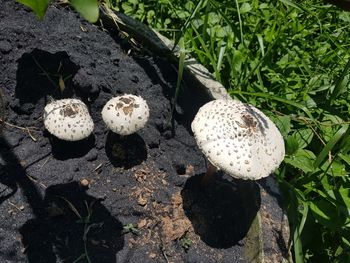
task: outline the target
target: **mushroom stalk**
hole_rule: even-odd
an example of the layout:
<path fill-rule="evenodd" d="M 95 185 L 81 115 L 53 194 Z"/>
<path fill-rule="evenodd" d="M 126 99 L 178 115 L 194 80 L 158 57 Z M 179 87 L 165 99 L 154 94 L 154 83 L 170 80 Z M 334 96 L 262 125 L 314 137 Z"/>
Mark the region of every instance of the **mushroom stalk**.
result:
<path fill-rule="evenodd" d="M 217 168 L 209 161 L 208 160 L 208 165 L 207 170 L 202 179 L 201 180 L 201 184 L 204 186 L 208 185 L 213 176 L 213 175 L 217 170 Z"/>

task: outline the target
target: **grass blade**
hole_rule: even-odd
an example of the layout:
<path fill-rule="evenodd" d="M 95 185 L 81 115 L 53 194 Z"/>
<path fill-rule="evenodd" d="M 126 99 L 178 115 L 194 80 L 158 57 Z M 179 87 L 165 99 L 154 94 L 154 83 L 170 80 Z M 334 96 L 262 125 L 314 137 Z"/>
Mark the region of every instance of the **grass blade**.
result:
<path fill-rule="evenodd" d="M 346 90 L 349 83 L 349 80 L 350 79 L 346 80 L 346 76 L 350 73 L 350 59 L 349 59 L 344 69 L 338 79 L 336 80 L 335 87 L 330 98 L 331 102 L 332 101 L 340 94 Z"/>
<path fill-rule="evenodd" d="M 255 92 L 248 92 L 237 90 L 231 90 L 229 91 L 230 95 L 239 94 L 253 96 L 255 96 L 270 99 L 268 100 L 273 100 L 281 102 L 295 107 L 300 109 L 300 110 L 304 111 L 307 116 L 312 120 L 314 120 L 314 119 L 311 113 L 307 108 L 307 107 L 299 103 L 295 102 L 285 99 L 281 98 L 277 96 L 265 93 Z"/>
<path fill-rule="evenodd" d="M 317 157 L 314 163 L 314 167 L 319 167 L 323 162 L 328 155 L 332 150 L 336 144 L 346 133 L 348 129 L 349 125 L 343 125 L 329 141 L 324 147 Z"/>
<path fill-rule="evenodd" d="M 175 108 L 176 103 L 180 89 L 181 84 L 182 80 L 184 67 L 186 54 L 184 48 L 184 41 L 182 37 L 179 42 L 180 49 L 178 69 L 178 74 L 175 92 L 172 105 L 171 111 L 170 120 L 173 119 L 173 116 Z"/>

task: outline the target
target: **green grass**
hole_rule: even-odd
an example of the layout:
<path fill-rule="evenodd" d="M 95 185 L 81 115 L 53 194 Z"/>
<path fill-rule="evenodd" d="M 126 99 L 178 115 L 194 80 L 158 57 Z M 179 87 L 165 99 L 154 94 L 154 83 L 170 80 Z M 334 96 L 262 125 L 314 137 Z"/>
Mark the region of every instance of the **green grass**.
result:
<path fill-rule="evenodd" d="M 350 165 L 350 131 L 349 127 L 350 93 L 350 12 L 345 12 L 323 2 L 314 0 L 306 1 L 282 0 L 278 1 L 206 0 L 189 1 L 181 0 L 130 0 L 126 1 L 110 0 L 115 9 L 123 12 L 149 25 L 176 42 L 182 39 L 186 50 L 210 70 L 215 78 L 227 88 L 231 96 L 255 105 L 271 117 L 281 130 L 285 140 L 287 154 L 285 160 L 276 173 L 285 197 L 285 202 L 291 227 L 293 244 L 293 255 L 295 262 L 350 262 L 350 181 L 349 177 Z"/>

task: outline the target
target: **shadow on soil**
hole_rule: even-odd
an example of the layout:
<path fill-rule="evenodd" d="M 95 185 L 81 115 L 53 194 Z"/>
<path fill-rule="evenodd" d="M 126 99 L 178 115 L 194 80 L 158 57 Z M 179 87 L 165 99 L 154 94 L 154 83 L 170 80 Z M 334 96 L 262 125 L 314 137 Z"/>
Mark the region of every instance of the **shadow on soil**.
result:
<path fill-rule="evenodd" d="M 124 136 L 119 135 L 113 132 L 109 131 L 107 135 L 105 146 L 107 156 L 112 164 L 116 167 L 122 167 L 126 169 L 132 168 L 134 166 L 140 164 L 147 159 L 147 152 L 146 145 L 144 141 L 141 136 L 136 133 L 130 135 Z"/>
<path fill-rule="evenodd" d="M 89 262 L 100 263 L 112 263 L 116 262 L 116 253 L 124 247 L 124 240 L 122 234 L 122 226 L 121 222 L 114 218 L 105 207 L 101 204 L 99 200 L 87 194 L 77 181 L 66 184 L 62 184 L 51 186 L 46 190 L 43 202 L 46 214 L 45 217 L 37 218 L 27 221 L 20 230 L 23 242 L 29 262 L 38 263 L 42 262 L 49 263 L 57 261 L 57 256 L 65 262 Z"/>
<path fill-rule="evenodd" d="M 193 227 L 195 231 L 207 245 L 216 248 L 228 248 L 240 242 L 246 235 L 260 207 L 260 192 L 259 188 L 255 183 L 250 181 L 236 180 L 229 181 L 217 176 L 214 182 L 205 187 L 201 186 L 200 182 L 203 175 L 197 175 L 188 179 L 181 193 L 183 200 L 183 206 L 186 214 L 192 223 Z"/>
<path fill-rule="evenodd" d="M 24 169 L 15 155 L 14 155 L 8 142 L 0 136 L 0 154 L 2 162 L 0 168 L 0 183 L 5 185 L 12 190 L 9 194 L 0 197 L 2 202 L 17 192 L 19 187 L 26 198 L 32 209 L 34 214 L 41 215 L 41 211 L 40 207 L 42 203 L 42 199 L 40 193 L 33 183 L 26 174 Z"/>
<path fill-rule="evenodd" d="M 86 252 L 89 256 L 92 263 L 116 263 L 116 253 L 124 247 L 124 239 L 122 233 L 122 226 L 121 222 L 111 215 L 109 211 L 101 204 L 99 200 L 87 194 L 86 189 L 82 188 L 78 182 L 73 182 L 66 184 L 61 184 L 48 187 L 45 192 L 44 198 L 33 182 L 28 176 L 6 140 L 0 136 L 0 155 L 2 162 L 0 168 L 0 183 L 10 189 L 10 193 L 0 196 L 1 203 L 14 194 L 19 188 L 33 211 L 34 219 L 29 220 L 19 229 L 22 236 L 22 241 L 29 263 L 42 263 L 71 262 L 87 262 Z"/>
<path fill-rule="evenodd" d="M 66 52 L 58 52 L 54 54 L 38 49 L 34 49 L 31 53 L 24 53 L 18 61 L 18 67 L 16 79 L 17 79 L 17 85 L 15 91 L 15 95 L 19 100 L 20 104 L 29 103 L 35 105 L 38 100 L 42 97 L 49 95 L 56 99 L 61 98 L 72 97 L 74 91 L 71 87 L 73 86 L 72 79 L 78 70 L 80 68 L 72 62 Z M 59 87 L 59 83 L 60 77 L 64 82 L 65 87 L 62 93 Z"/>
<path fill-rule="evenodd" d="M 12 196 L 17 192 L 18 188 L 15 178 L 21 171 L 15 161 L 13 160 L 17 161 L 12 154 L 7 143 L 4 139 L 0 137 L 0 182 L 1 186 L 0 191 L 0 205 L 6 200 Z"/>
<path fill-rule="evenodd" d="M 84 156 L 94 147 L 95 147 L 95 137 L 92 133 L 88 138 L 82 140 L 76 141 L 67 141 L 61 140 L 56 137 L 49 134 L 49 132 L 45 131 L 47 137 L 48 136 L 49 136 L 51 145 L 52 147 L 52 154 L 56 159 L 61 160 L 65 160 L 73 158 L 78 158 Z"/>

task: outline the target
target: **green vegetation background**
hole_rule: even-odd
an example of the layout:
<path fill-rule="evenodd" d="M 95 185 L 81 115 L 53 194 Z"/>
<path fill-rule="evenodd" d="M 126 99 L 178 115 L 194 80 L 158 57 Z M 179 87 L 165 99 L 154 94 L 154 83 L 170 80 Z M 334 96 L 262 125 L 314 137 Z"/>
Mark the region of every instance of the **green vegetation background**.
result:
<path fill-rule="evenodd" d="M 350 164 L 349 110 L 350 106 L 350 12 L 346 12 L 320 1 L 295 1 L 283 0 L 279 1 L 215 0 L 137 0 L 119 1 L 115 0 L 110 2 L 116 11 L 121 11 L 147 24 L 177 42 L 182 38 L 186 50 L 210 70 L 216 79 L 224 85 L 232 96 L 255 105 L 267 113 L 279 127 L 285 139 L 287 155 L 283 164 L 276 173 L 283 191 L 292 231 L 294 262 L 350 262 L 350 182 L 349 178 Z"/>
<path fill-rule="evenodd" d="M 350 262 L 350 130 L 349 126 L 350 96 L 350 13 L 318 0 L 297 1 L 285 0 L 106 0 L 112 9 L 125 13 L 157 30 L 177 43 L 181 43 L 182 47 L 211 71 L 216 79 L 227 88 L 231 96 L 252 104 L 264 111 L 278 126 L 285 140 L 287 154 L 283 163 L 275 174 L 280 183 L 291 228 L 292 250 L 294 262 L 323 262 L 342 263 Z M 70 0 L 71 4 L 88 20 L 92 22 L 97 20 L 97 0 Z M 17 0 L 33 9 L 39 18 L 44 16 L 49 0 Z"/>

